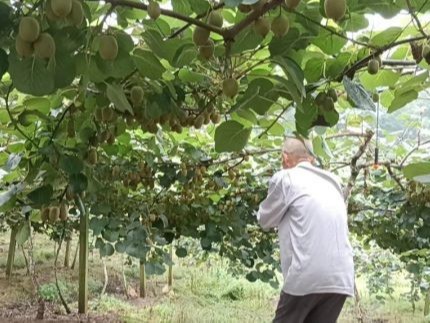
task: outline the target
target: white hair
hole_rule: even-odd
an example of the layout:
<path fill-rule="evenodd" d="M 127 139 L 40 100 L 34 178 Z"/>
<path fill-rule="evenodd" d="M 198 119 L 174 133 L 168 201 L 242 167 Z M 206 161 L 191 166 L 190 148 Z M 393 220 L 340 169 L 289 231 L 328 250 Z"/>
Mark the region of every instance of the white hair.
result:
<path fill-rule="evenodd" d="M 302 140 L 295 138 L 286 138 L 283 145 L 282 150 L 284 153 L 298 157 L 303 158 L 309 157 L 313 157 L 313 151 L 311 142 L 308 140 Z"/>

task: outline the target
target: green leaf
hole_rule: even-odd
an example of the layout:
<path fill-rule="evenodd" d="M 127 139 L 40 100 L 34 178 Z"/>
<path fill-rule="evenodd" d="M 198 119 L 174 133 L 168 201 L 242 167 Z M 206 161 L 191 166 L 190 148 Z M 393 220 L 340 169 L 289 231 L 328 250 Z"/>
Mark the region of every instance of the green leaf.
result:
<path fill-rule="evenodd" d="M 232 43 L 231 52 L 231 54 L 237 54 L 242 53 L 245 51 L 250 50 L 255 48 L 261 43 L 262 39 L 262 37 L 256 34 L 252 28 L 248 28 L 240 32 L 236 37 L 236 41 Z"/>
<path fill-rule="evenodd" d="M 205 75 L 200 73 L 194 72 L 192 70 L 184 68 L 183 68 L 178 72 L 178 76 L 181 81 L 186 82 L 195 83 L 206 82 L 208 81 L 208 77 Z"/>
<path fill-rule="evenodd" d="M 367 72 L 360 75 L 360 79 L 361 83 L 367 90 L 372 91 L 379 87 L 393 87 L 400 78 L 400 74 L 393 71 L 384 69 L 380 71 L 375 75 L 371 75 Z"/>
<path fill-rule="evenodd" d="M 408 90 L 410 91 L 399 93 L 395 93 L 395 95 L 394 99 L 388 109 L 388 112 L 391 113 L 403 107 L 407 104 L 417 99 L 418 97 L 418 92 L 414 90 Z"/>
<path fill-rule="evenodd" d="M 403 30 L 403 28 L 397 27 L 391 27 L 377 34 L 371 39 L 370 44 L 374 46 L 381 47 L 385 46 L 394 42 L 401 34 Z"/>
<path fill-rule="evenodd" d="M 15 205 L 16 199 L 16 195 L 20 192 L 21 192 L 24 186 L 21 184 L 17 185 L 12 185 L 10 189 L 0 194 L 0 212 L 4 212 L 10 209 Z"/>
<path fill-rule="evenodd" d="M 191 8 L 191 6 L 188 0 L 174 0 L 170 3 L 172 3 L 172 7 L 174 12 L 177 12 L 184 15 L 188 16 L 193 12 Z"/>
<path fill-rule="evenodd" d="M 182 247 L 180 247 L 176 249 L 175 254 L 178 256 L 176 257 L 182 258 L 186 257 L 188 253 L 187 251 L 188 250 Z"/>
<path fill-rule="evenodd" d="M 287 77 L 289 81 L 292 81 L 297 89 L 298 94 L 302 97 L 302 98 L 306 96 L 306 93 L 304 85 L 304 75 L 303 71 L 300 67 L 296 62 L 289 58 L 276 58 L 272 60 L 279 65 L 280 65 Z"/>
<path fill-rule="evenodd" d="M 63 155 L 60 159 L 59 165 L 61 169 L 63 169 L 66 173 L 71 174 L 77 174 L 83 171 L 84 165 L 82 160 L 75 156 L 67 155 Z"/>
<path fill-rule="evenodd" d="M 126 111 L 132 114 L 133 114 L 133 111 L 131 106 L 127 98 L 121 85 L 115 84 L 107 84 L 107 89 L 106 93 L 108 98 L 115 106 L 119 111 L 124 112 Z"/>
<path fill-rule="evenodd" d="M 96 243 L 98 248 L 99 248 L 101 258 L 102 257 L 108 257 L 113 255 L 115 251 L 114 246 L 113 248 L 112 244 L 103 242 L 100 238 L 98 238 Z"/>
<path fill-rule="evenodd" d="M 24 99 L 23 105 L 30 109 L 33 109 L 41 112 L 47 114 L 50 112 L 51 104 L 50 100 L 46 98 L 30 98 L 25 100 Z"/>
<path fill-rule="evenodd" d="M 300 39 L 300 31 L 296 28 L 290 28 L 290 29 L 287 34 L 283 37 L 279 38 L 280 37 L 273 37 L 269 45 L 269 50 L 271 58 L 272 57 L 278 56 L 282 56 L 288 52 L 294 45 L 294 43 Z"/>
<path fill-rule="evenodd" d="M 264 115 L 273 104 L 278 99 L 279 95 L 275 90 L 274 92 L 274 86 L 273 82 L 266 78 L 257 78 L 252 80 L 249 84 L 247 89 L 243 95 L 239 97 L 236 105 L 232 109 L 233 112 L 239 109 L 252 109 L 260 115 Z"/>
<path fill-rule="evenodd" d="M 47 68 L 47 63 L 43 60 L 32 58 L 28 58 L 21 60 L 19 59 L 17 54 L 13 48 L 9 55 L 9 72 L 15 86 L 20 92 L 40 96 L 50 94 L 54 92 L 55 88 L 55 71 Z"/>
<path fill-rule="evenodd" d="M 403 172 L 406 178 L 410 179 L 414 179 L 417 177 L 430 175 L 430 162 L 418 162 L 420 163 L 416 163 L 410 164 L 405 167 L 404 166 Z"/>
<path fill-rule="evenodd" d="M 224 122 L 217 127 L 215 133 L 215 150 L 218 152 L 230 152 L 239 151 L 243 149 L 247 143 L 251 132 L 251 128 L 246 128 L 241 124 L 236 121 L 230 120 Z"/>
<path fill-rule="evenodd" d="M 325 59 L 323 58 L 312 58 L 307 61 L 304 72 L 305 77 L 307 81 L 312 83 L 318 81 L 322 78 L 325 64 Z"/>
<path fill-rule="evenodd" d="M 319 36 L 314 39 L 313 39 L 312 43 L 319 47 L 324 53 L 331 55 L 337 55 L 346 44 L 347 40 L 336 35 L 335 35 L 327 30 L 323 29 L 319 34 Z M 334 30 L 336 30 L 335 29 L 331 27 L 327 27 Z"/>
<path fill-rule="evenodd" d="M 47 184 L 36 189 L 29 193 L 27 196 L 31 201 L 37 205 L 41 205 L 49 203 L 53 194 L 53 187 L 49 184 Z"/>
<path fill-rule="evenodd" d="M 145 77 L 148 77 L 149 79 L 156 80 L 160 79 L 165 71 L 165 69 L 156 56 L 152 52 L 144 50 L 138 49 L 134 51 L 133 58 L 135 62 L 137 68 L 140 74 Z"/>
<path fill-rule="evenodd" d="M 350 80 L 346 75 L 343 79 L 343 83 L 348 96 L 355 104 L 357 108 L 366 110 L 370 110 L 375 111 L 376 109 L 375 104 L 368 93 L 365 90 L 361 84 L 355 82 Z"/>
<path fill-rule="evenodd" d="M 4 170 L 8 172 L 12 171 L 17 168 L 22 158 L 22 154 L 18 154 L 12 153 L 8 156 L 8 159 L 6 164 L 3 168 Z"/>
<path fill-rule="evenodd" d="M 103 238 L 108 241 L 111 242 L 116 242 L 118 240 L 119 236 L 119 232 L 118 230 L 114 231 L 113 230 L 105 229 L 102 233 Z"/>
<path fill-rule="evenodd" d="M 19 246 L 21 246 L 29 239 L 30 235 L 30 227 L 29 222 L 24 222 L 20 227 L 17 233 L 16 237 L 16 241 Z"/>

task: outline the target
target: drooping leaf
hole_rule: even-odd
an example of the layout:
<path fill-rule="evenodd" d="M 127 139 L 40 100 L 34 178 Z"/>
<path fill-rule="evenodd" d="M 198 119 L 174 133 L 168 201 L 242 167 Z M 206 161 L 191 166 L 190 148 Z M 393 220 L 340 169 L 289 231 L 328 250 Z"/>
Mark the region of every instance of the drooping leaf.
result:
<path fill-rule="evenodd" d="M 236 121 L 230 120 L 225 122 L 224 122 L 217 127 L 215 133 L 215 150 L 218 152 L 228 152 L 239 151 L 244 148 L 248 140 L 251 133 L 251 128 L 246 128 L 241 124 Z"/>
<path fill-rule="evenodd" d="M 107 84 L 107 89 L 106 93 L 108 98 L 114 104 L 116 109 L 122 112 L 128 112 L 133 115 L 133 111 L 131 106 L 125 95 L 124 91 L 121 85 L 115 84 Z"/>
<path fill-rule="evenodd" d="M 29 222 L 25 222 L 24 221 L 18 230 L 16 237 L 16 241 L 19 246 L 21 246 L 29 239 L 30 235 L 30 227 Z"/>
<path fill-rule="evenodd" d="M 27 196 L 31 201 L 37 205 L 39 205 L 48 204 L 53 194 L 53 187 L 49 184 L 42 186 L 30 192 Z"/>

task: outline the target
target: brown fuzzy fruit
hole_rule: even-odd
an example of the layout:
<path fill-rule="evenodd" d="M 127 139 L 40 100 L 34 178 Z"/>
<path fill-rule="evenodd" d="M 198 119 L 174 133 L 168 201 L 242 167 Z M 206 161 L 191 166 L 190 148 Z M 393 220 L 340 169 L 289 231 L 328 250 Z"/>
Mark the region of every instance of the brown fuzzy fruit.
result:
<path fill-rule="evenodd" d="M 288 33 L 289 29 L 289 21 L 287 17 L 283 15 L 279 15 L 273 20 L 271 25 L 271 29 L 275 36 L 280 38 L 284 36 Z"/>
<path fill-rule="evenodd" d="M 201 56 L 207 60 L 213 57 L 214 51 L 214 43 L 212 39 L 208 39 L 207 43 L 204 45 L 199 47 L 199 52 Z"/>
<path fill-rule="evenodd" d="M 327 95 L 325 94 L 327 93 L 322 92 L 318 93 L 318 94 L 315 99 L 315 103 L 318 105 L 322 105 L 324 102 Z"/>
<path fill-rule="evenodd" d="M 223 91 L 224 95 L 230 98 L 232 98 L 234 97 L 238 94 L 239 90 L 239 84 L 237 80 L 233 78 L 230 78 L 223 81 Z"/>
<path fill-rule="evenodd" d="M 52 223 L 58 222 L 60 214 L 60 210 L 58 206 L 54 206 L 49 208 L 49 221 Z"/>
<path fill-rule="evenodd" d="M 332 98 L 333 102 L 337 102 L 338 98 L 336 90 L 332 89 L 330 89 L 327 91 L 327 95 L 331 98 Z"/>
<path fill-rule="evenodd" d="M 70 13 L 67 17 L 68 21 L 75 26 L 79 26 L 83 23 L 84 17 L 84 13 L 82 5 L 80 1 L 76 0 L 72 0 L 72 9 Z"/>
<path fill-rule="evenodd" d="M 45 207 L 41 209 L 41 219 L 43 222 L 47 222 L 49 219 L 49 215 L 50 211 L 49 207 Z"/>
<path fill-rule="evenodd" d="M 75 136 L 75 126 L 74 119 L 70 118 L 72 119 L 69 119 L 67 126 L 67 134 L 69 138 L 74 138 Z"/>
<path fill-rule="evenodd" d="M 156 20 L 161 14 L 161 9 L 159 4 L 157 3 L 159 2 L 151 1 L 150 1 L 147 8 L 148 15 L 149 15 L 151 19 Z"/>
<path fill-rule="evenodd" d="M 112 145 L 115 143 L 115 139 L 116 139 L 114 134 L 110 131 L 108 131 L 108 133 L 107 144 Z"/>
<path fill-rule="evenodd" d="M 20 20 L 19 27 L 19 37 L 24 41 L 32 43 L 38 39 L 40 35 L 40 26 L 38 22 L 35 18 L 31 17 L 24 17 Z"/>
<path fill-rule="evenodd" d="M 264 37 L 269 33 L 271 26 L 269 19 L 265 17 L 260 17 L 259 19 L 255 21 L 254 26 L 254 30 L 256 33 L 257 34 L 263 37 Z"/>
<path fill-rule="evenodd" d="M 141 86 L 133 86 L 130 93 L 130 98 L 133 105 L 133 106 L 137 106 L 141 104 L 143 102 L 144 92 Z"/>
<path fill-rule="evenodd" d="M 27 58 L 32 56 L 34 52 L 34 50 L 32 44 L 32 43 L 24 41 L 19 35 L 18 35 L 15 42 L 15 48 L 18 55 L 23 58 Z"/>
<path fill-rule="evenodd" d="M 300 1 L 301 0 L 286 0 L 286 4 L 287 8 L 291 9 L 292 10 L 294 9 L 299 5 Z"/>
<path fill-rule="evenodd" d="M 102 121 L 106 122 L 110 122 L 112 120 L 114 112 L 110 107 L 106 107 L 102 109 Z"/>
<path fill-rule="evenodd" d="M 248 12 L 252 11 L 252 7 L 250 5 L 240 4 L 239 4 L 238 8 L 240 12 L 245 13 L 250 13 Z"/>
<path fill-rule="evenodd" d="M 328 18 L 330 18 L 336 21 L 337 21 L 343 18 L 346 12 L 346 0 L 325 0 L 324 6 L 327 19 Z"/>
<path fill-rule="evenodd" d="M 193 36 L 193 41 L 197 46 L 201 46 L 205 45 L 208 41 L 210 33 L 208 30 L 201 27 L 197 26 L 194 31 Z"/>
<path fill-rule="evenodd" d="M 88 162 L 93 165 L 97 163 L 97 152 L 96 148 L 91 148 L 88 153 Z"/>
<path fill-rule="evenodd" d="M 60 212 L 59 216 L 62 221 L 67 221 L 68 217 L 68 207 L 66 203 L 64 202 L 62 202 L 60 206 Z"/>
<path fill-rule="evenodd" d="M 209 14 L 208 18 L 208 22 L 209 24 L 217 27 L 222 28 L 223 24 L 223 17 L 219 11 L 213 11 Z"/>
<path fill-rule="evenodd" d="M 372 98 L 373 102 L 377 103 L 378 101 L 379 103 L 379 94 L 375 92 L 374 94 L 373 92 Z"/>
<path fill-rule="evenodd" d="M 61 20 L 61 18 L 55 15 L 53 11 L 52 10 L 51 4 L 51 0 L 47 0 L 45 6 L 45 14 L 48 20 L 52 21 L 56 21 Z"/>
<path fill-rule="evenodd" d="M 334 102 L 332 98 L 328 96 L 325 99 L 324 103 L 322 105 L 323 110 L 326 111 L 333 111 L 335 108 Z"/>
<path fill-rule="evenodd" d="M 51 8 L 53 12 L 56 16 L 61 18 L 65 18 L 71 13 L 72 9 L 72 0 L 51 0 Z"/>
<path fill-rule="evenodd" d="M 212 123 L 217 124 L 221 121 L 221 115 L 217 112 L 212 112 L 211 116 L 210 114 L 210 118 L 212 122 Z"/>
<path fill-rule="evenodd" d="M 56 47 L 55 42 L 52 36 L 48 33 L 42 33 L 38 39 L 33 45 L 34 49 L 34 53 L 37 58 L 43 59 L 47 59 L 51 58 L 55 56 Z"/>
<path fill-rule="evenodd" d="M 378 73 L 379 69 L 379 63 L 377 59 L 371 59 L 368 64 L 368 73 L 372 75 L 374 75 Z"/>
<path fill-rule="evenodd" d="M 115 60 L 118 54 L 118 45 L 117 41 L 115 37 L 110 35 L 101 35 L 99 41 L 99 53 L 100 57 L 104 60 L 112 61 Z"/>
<path fill-rule="evenodd" d="M 204 122 L 204 117 L 202 114 L 198 116 L 194 121 L 194 126 L 196 129 L 200 129 L 202 126 Z"/>

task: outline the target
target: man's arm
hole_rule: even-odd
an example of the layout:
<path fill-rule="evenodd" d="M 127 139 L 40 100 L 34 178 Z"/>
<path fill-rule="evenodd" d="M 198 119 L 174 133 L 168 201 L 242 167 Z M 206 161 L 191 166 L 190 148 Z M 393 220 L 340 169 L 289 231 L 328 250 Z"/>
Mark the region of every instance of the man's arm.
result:
<path fill-rule="evenodd" d="M 266 198 L 260 205 L 259 210 L 257 216 L 260 226 L 264 229 L 268 229 L 273 228 L 278 226 L 289 206 L 287 194 L 289 190 L 290 186 L 290 181 L 288 176 L 283 172 L 278 172 L 270 179 L 269 183 L 269 187 L 268 194 Z"/>

